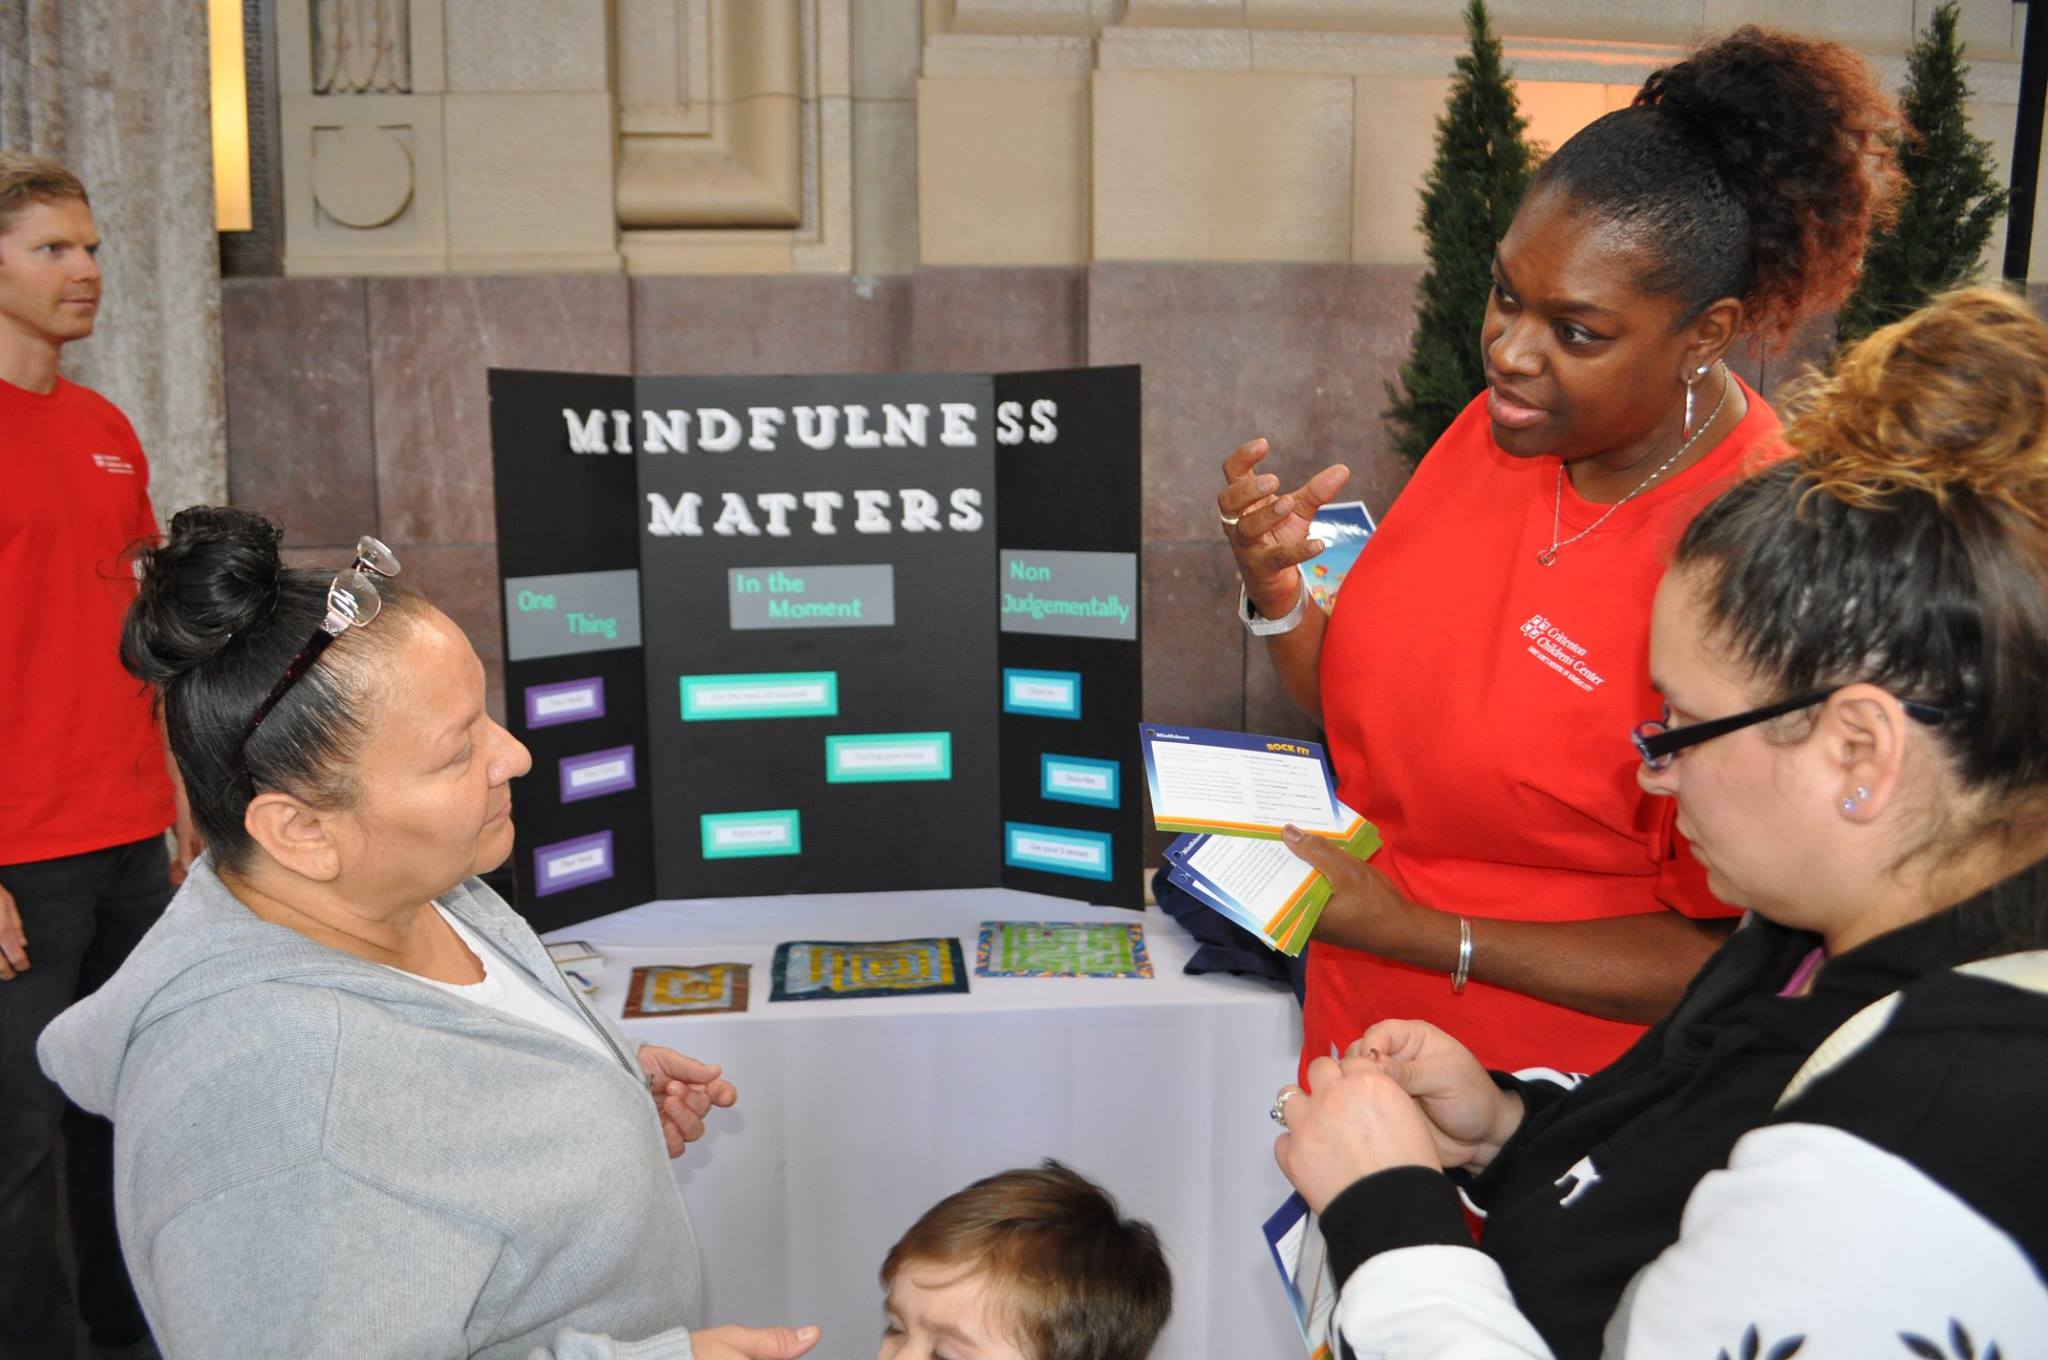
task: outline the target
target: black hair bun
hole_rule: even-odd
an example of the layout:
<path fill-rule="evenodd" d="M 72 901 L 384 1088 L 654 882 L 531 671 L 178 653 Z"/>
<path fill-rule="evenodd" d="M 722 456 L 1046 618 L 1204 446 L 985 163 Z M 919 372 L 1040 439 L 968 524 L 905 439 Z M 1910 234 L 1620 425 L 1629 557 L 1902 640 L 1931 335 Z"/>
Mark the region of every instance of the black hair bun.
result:
<path fill-rule="evenodd" d="M 163 545 L 139 554 L 139 594 L 127 615 L 121 646 L 122 663 L 136 678 L 162 687 L 214 660 L 240 634 L 246 634 L 267 620 L 277 604 L 283 567 L 280 551 L 282 529 L 262 514 L 225 507 L 198 506 L 178 512 Z"/>

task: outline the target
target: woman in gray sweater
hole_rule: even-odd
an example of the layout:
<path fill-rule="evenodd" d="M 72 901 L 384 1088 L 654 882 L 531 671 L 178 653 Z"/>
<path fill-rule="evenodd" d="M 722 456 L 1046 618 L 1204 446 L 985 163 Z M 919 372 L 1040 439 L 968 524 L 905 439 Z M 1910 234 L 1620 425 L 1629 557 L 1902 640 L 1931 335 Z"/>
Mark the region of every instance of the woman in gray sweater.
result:
<path fill-rule="evenodd" d="M 483 670 L 462 632 L 419 596 L 395 589 L 396 559 L 372 538 L 341 574 L 283 566 L 276 527 L 248 512 L 197 507 L 174 518 L 168 543 L 143 555 L 141 592 L 125 627 L 123 662 L 159 692 L 168 735 L 209 849 L 159 923 L 106 986 L 52 1023 L 38 1043 L 43 1067 L 77 1104 L 115 1120 L 117 1212 L 124 1253 L 159 1346 L 170 1360 L 217 1356 L 574 1358 L 625 1357 L 792 1360 L 815 1344 L 817 1329 L 698 1328 L 699 1250 L 666 1163 L 735 1092 L 715 1068 L 663 1048 L 633 1045 L 568 988 L 526 923 L 475 877 L 505 861 L 513 842 L 508 782 L 531 765 L 526 750 L 485 712 Z"/>

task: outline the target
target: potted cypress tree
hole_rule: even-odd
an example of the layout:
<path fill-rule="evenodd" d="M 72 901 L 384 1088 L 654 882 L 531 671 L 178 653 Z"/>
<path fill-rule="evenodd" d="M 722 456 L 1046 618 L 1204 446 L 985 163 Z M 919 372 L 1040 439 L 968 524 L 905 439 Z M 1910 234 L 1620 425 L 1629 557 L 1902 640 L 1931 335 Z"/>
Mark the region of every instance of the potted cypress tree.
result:
<path fill-rule="evenodd" d="M 1420 215 L 1428 266 L 1419 284 L 1416 327 L 1397 383 L 1388 383 L 1389 406 L 1383 410 L 1393 449 L 1411 465 L 1418 461 L 1485 384 L 1478 341 L 1491 285 L 1491 260 L 1531 180 L 1536 157 L 1524 134 L 1526 128 L 1498 38 L 1493 34 L 1483 0 L 1470 0 L 1464 16 L 1471 51 L 1458 58 L 1445 113 L 1438 120 L 1435 158 L 1425 182 Z"/>
<path fill-rule="evenodd" d="M 1951 0 L 1937 6 L 1908 56 L 1908 81 L 1900 96 L 1906 127 L 1897 150 L 1906 182 L 1894 224 L 1872 235 L 1858 287 L 1839 312 L 1836 337 L 1844 345 L 1919 308 L 1934 294 L 1974 279 L 1991 234 L 2007 206 L 2007 190 L 1999 179 L 1989 142 L 1970 133 L 1964 105 L 1970 96 L 1963 46 L 1956 38 L 1957 5 Z"/>

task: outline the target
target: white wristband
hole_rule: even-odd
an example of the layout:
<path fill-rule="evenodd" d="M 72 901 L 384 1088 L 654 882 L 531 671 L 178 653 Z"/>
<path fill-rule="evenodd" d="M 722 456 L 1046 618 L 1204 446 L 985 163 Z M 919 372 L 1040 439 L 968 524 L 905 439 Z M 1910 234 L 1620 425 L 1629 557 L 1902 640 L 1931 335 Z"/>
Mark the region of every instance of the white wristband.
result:
<path fill-rule="evenodd" d="M 1241 581 L 1238 608 L 1238 619 L 1250 633 L 1257 636 L 1270 636 L 1290 632 L 1299 626 L 1304 616 L 1304 608 L 1311 598 L 1305 575 L 1298 574 L 1300 581 L 1300 593 L 1292 609 L 1285 615 L 1276 619 L 1269 619 L 1258 616 L 1252 610 L 1247 593 Z"/>

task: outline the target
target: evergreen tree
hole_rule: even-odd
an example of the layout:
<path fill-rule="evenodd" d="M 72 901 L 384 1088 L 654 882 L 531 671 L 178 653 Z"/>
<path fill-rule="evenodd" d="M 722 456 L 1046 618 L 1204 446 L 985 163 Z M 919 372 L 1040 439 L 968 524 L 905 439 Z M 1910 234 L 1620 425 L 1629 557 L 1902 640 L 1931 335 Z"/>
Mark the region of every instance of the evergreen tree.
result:
<path fill-rule="evenodd" d="M 1396 453 L 1415 464 L 1485 384 L 1479 341 L 1491 280 L 1491 260 L 1530 182 L 1535 161 L 1498 38 L 1492 33 L 1483 0 L 1471 0 L 1464 16 L 1472 50 L 1458 59 L 1446 110 L 1437 123 L 1436 157 L 1425 183 L 1420 216 L 1429 265 L 1419 284 L 1416 326 L 1398 384 L 1388 383 L 1389 406 L 1383 412 Z"/>
<path fill-rule="evenodd" d="M 1897 149 L 1906 184 L 1895 225 L 1874 234 L 1864 258 L 1861 281 L 1838 315 L 1838 339 L 1846 344 L 1919 308 L 1934 294 L 1967 281 L 1977 274 L 1983 251 L 2007 205 L 2007 191 L 1998 178 L 1989 142 L 1970 134 L 1964 106 L 1970 95 L 1962 46 L 1956 39 L 1957 7 L 1951 0 L 1934 9 L 1928 26 L 1909 53 L 1908 81 L 1900 96 L 1906 127 Z"/>

